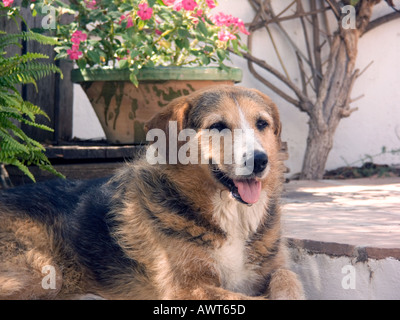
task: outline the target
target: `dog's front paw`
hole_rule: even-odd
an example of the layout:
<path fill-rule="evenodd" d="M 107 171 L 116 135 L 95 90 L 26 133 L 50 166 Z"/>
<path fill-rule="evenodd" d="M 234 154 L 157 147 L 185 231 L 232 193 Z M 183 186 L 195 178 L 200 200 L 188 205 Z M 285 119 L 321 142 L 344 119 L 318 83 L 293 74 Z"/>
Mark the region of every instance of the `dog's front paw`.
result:
<path fill-rule="evenodd" d="M 283 269 L 279 269 L 271 275 L 271 279 L 269 285 L 268 294 L 268 298 L 274 300 L 304 300 L 305 298 L 304 294 L 303 287 L 296 274 L 289 270 Z"/>

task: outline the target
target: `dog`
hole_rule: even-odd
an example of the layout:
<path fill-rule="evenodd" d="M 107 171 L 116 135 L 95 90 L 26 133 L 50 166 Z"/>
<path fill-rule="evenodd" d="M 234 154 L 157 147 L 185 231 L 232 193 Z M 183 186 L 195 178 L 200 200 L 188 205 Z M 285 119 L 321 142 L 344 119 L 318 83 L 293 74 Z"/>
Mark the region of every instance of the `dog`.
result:
<path fill-rule="evenodd" d="M 215 86 L 176 99 L 146 124 L 148 134 L 156 132 L 166 133 L 165 163 L 151 164 L 151 158 L 164 153 L 153 146 L 163 139 L 159 136 L 138 159 L 126 164 L 111 177 L 88 181 L 57 180 L 9 189 L 0 193 L 0 299 L 7 299 L 229 299 L 304 299 L 302 285 L 296 275 L 288 269 L 286 247 L 281 232 L 279 199 L 282 191 L 284 167 L 281 151 L 281 125 L 277 108 L 270 98 L 257 90 L 233 86 Z M 189 157 L 193 163 L 170 163 L 180 155 L 185 155 L 197 145 L 201 151 Z M 221 143 L 216 147 L 210 143 L 215 133 L 231 139 L 234 147 Z M 194 134 L 183 139 L 173 134 L 172 126 L 179 131 L 188 129 Z M 239 154 L 236 158 L 242 161 L 228 161 L 229 152 Z M 235 130 L 243 133 L 243 140 L 234 134 Z M 252 149 L 245 145 L 248 140 L 252 140 Z"/>

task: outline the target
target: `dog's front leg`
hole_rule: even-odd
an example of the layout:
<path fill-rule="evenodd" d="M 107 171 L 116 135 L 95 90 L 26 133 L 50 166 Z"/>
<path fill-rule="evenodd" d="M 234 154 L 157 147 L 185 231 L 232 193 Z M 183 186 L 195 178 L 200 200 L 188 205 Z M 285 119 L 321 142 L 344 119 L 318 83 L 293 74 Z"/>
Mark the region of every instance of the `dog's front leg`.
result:
<path fill-rule="evenodd" d="M 226 290 L 222 288 L 207 284 L 192 288 L 188 288 L 182 289 L 175 291 L 174 297 L 169 297 L 166 299 L 191 300 L 263 300 L 268 298 L 262 296 L 258 297 L 247 296 L 242 294 Z"/>
<path fill-rule="evenodd" d="M 271 278 L 267 292 L 267 298 L 274 300 L 303 300 L 305 299 L 302 285 L 295 273 L 289 270 L 285 269 L 278 269 L 272 273 Z"/>

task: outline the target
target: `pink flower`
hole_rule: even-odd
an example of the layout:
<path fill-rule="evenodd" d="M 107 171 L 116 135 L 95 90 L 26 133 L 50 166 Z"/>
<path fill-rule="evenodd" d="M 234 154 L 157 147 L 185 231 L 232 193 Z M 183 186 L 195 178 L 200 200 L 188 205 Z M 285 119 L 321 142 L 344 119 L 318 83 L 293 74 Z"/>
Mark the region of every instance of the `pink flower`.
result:
<path fill-rule="evenodd" d="M 204 23 L 205 19 L 203 15 L 203 13 L 204 13 L 202 9 L 197 9 L 196 11 L 191 14 L 192 20 L 193 23 L 196 24 L 199 22 L 199 18 L 201 18 Z"/>
<path fill-rule="evenodd" d="M 233 34 L 226 30 L 222 30 L 218 32 L 218 39 L 225 42 L 231 40 L 237 39 L 237 37 Z"/>
<path fill-rule="evenodd" d="M 227 28 L 232 27 L 233 32 L 239 32 L 239 31 L 247 35 L 249 35 L 249 33 L 246 29 L 244 23 L 241 19 L 234 17 L 231 15 L 227 15 L 221 12 L 220 12 L 211 18 L 214 24 L 220 27 L 224 26 L 229 27 Z"/>
<path fill-rule="evenodd" d="M 163 3 L 168 6 L 170 6 L 174 5 L 175 1 L 176 0 L 163 0 Z"/>
<path fill-rule="evenodd" d="M 182 5 L 184 9 L 188 11 L 192 11 L 197 7 L 197 3 L 193 0 L 182 0 Z"/>
<path fill-rule="evenodd" d="M 96 4 L 97 6 L 96 0 L 86 0 L 84 1 L 86 5 L 86 7 L 89 9 L 93 9 L 91 10 L 97 9 Z"/>
<path fill-rule="evenodd" d="M 3 3 L 5 7 L 11 7 L 12 3 L 13 5 L 14 0 L 3 0 Z"/>
<path fill-rule="evenodd" d="M 162 35 L 163 33 L 163 32 L 157 29 L 156 28 L 155 33 L 158 35 Z"/>
<path fill-rule="evenodd" d="M 119 25 L 121 25 L 123 21 L 126 17 L 125 15 L 122 15 L 120 16 Z"/>
<path fill-rule="evenodd" d="M 73 49 L 69 49 L 67 50 L 67 54 L 68 54 L 71 60 L 77 60 L 81 57 L 83 53 L 80 51 L 76 50 L 76 47 L 75 49 L 73 45 Z"/>
<path fill-rule="evenodd" d="M 139 9 L 137 13 L 139 17 L 143 20 L 148 20 L 152 17 L 153 11 L 153 9 L 149 7 L 147 3 L 140 3 L 139 5 Z"/>
<path fill-rule="evenodd" d="M 180 11 L 181 10 L 183 6 L 182 5 L 182 0 L 175 0 L 175 1 L 173 5 L 173 10 L 178 11 Z"/>
<path fill-rule="evenodd" d="M 78 44 L 79 46 L 80 40 L 77 38 L 72 37 L 71 40 L 71 42 L 75 43 L 73 44 Z"/>
<path fill-rule="evenodd" d="M 127 23 L 126 28 L 129 28 L 133 26 L 133 21 L 131 16 L 128 16 L 127 19 Z"/>
<path fill-rule="evenodd" d="M 71 41 L 75 43 L 79 43 L 78 44 L 82 41 L 86 41 L 87 37 L 87 34 L 86 34 L 79 30 L 78 30 L 76 31 L 72 34 L 72 36 Z"/>
<path fill-rule="evenodd" d="M 215 25 L 220 26 L 228 26 L 229 22 L 229 16 L 224 14 L 225 13 L 220 12 L 219 13 L 215 15 L 212 17 L 212 21 L 213 21 Z"/>
<path fill-rule="evenodd" d="M 214 1 L 215 0 L 206 0 L 206 3 L 209 8 L 212 9 L 216 7 L 216 5 Z"/>
<path fill-rule="evenodd" d="M 199 17 L 201 17 L 203 14 L 203 10 L 202 9 L 198 9 L 198 11 L 197 9 L 194 15 L 194 16 Z"/>
<path fill-rule="evenodd" d="M 129 28 L 133 26 L 133 20 L 131 16 L 129 15 L 122 15 L 121 14 L 120 19 L 118 23 L 119 23 L 120 26 L 125 19 L 127 20 L 126 28 Z"/>
<path fill-rule="evenodd" d="M 236 23 L 236 27 L 238 27 L 239 31 L 243 33 L 244 34 L 248 35 L 251 33 L 247 31 L 245 27 L 244 23 L 241 19 L 237 19 Z"/>

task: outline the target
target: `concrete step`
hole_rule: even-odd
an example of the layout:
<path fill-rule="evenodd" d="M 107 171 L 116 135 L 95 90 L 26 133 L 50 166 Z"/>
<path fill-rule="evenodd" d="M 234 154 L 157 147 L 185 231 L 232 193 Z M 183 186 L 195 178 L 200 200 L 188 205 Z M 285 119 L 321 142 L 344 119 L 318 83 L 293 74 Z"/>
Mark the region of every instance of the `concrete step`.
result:
<path fill-rule="evenodd" d="M 288 239 L 292 261 L 292 269 L 298 273 L 302 279 L 308 299 L 400 299 L 400 178 L 364 178 L 366 179 L 307 181 L 292 181 L 285 185 L 283 219 L 284 234 Z"/>

